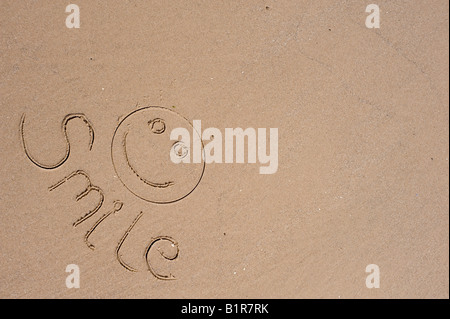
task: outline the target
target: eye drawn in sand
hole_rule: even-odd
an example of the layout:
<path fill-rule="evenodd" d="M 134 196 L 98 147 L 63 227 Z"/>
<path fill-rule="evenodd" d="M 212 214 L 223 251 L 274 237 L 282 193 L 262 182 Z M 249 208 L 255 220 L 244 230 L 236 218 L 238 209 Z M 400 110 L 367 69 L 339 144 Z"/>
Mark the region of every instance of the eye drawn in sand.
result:
<path fill-rule="evenodd" d="M 169 132 L 174 128 L 183 127 L 196 133 L 188 120 L 171 110 L 156 106 L 139 108 L 127 115 L 119 124 L 114 133 L 111 145 L 111 154 L 113 166 L 122 184 L 133 194 L 137 197 L 153 204 L 170 204 L 181 200 L 193 192 L 202 179 L 205 168 L 205 162 L 187 165 L 175 164 L 170 159 L 170 152 L 174 152 L 180 158 L 188 156 L 190 152 L 184 141 L 171 141 Z M 83 113 L 73 113 L 64 117 L 61 127 L 66 143 L 66 149 L 64 157 L 55 164 L 44 164 L 38 161 L 30 154 L 25 141 L 24 127 L 25 123 L 25 114 L 21 117 L 20 126 L 20 135 L 23 149 L 28 159 L 39 168 L 49 170 L 58 168 L 66 162 L 70 154 L 70 144 L 67 132 L 67 123 L 74 119 L 81 119 L 88 128 L 90 133 L 89 150 L 91 150 L 94 142 L 94 130 L 91 123 Z M 175 260 L 179 254 L 179 246 L 177 241 L 169 236 L 158 236 L 151 239 L 143 255 L 148 271 L 156 278 L 162 280 L 172 280 L 177 279 L 171 274 L 166 275 L 158 273 L 151 264 L 150 253 L 155 248 L 163 258 L 170 261 Z M 86 187 L 82 192 L 75 196 L 75 201 L 80 201 L 92 192 L 98 194 L 98 202 L 95 207 L 72 223 L 75 228 L 97 213 L 101 208 L 105 200 L 105 195 L 102 189 L 92 183 L 91 178 L 85 170 L 76 170 L 49 187 L 51 193 L 73 178 L 80 177 L 86 181 Z M 142 210 L 129 226 L 119 241 L 115 250 L 116 258 L 122 267 L 131 272 L 136 272 L 139 270 L 125 262 L 120 252 L 123 245 L 132 230 L 144 214 Z M 100 224 L 110 216 L 122 210 L 124 203 L 116 199 L 111 209 L 97 220 L 86 233 L 84 237 L 84 242 L 89 249 L 95 250 L 95 245 L 90 242 L 90 237 Z M 171 256 L 156 246 L 161 242 L 169 242 L 174 252 Z"/>

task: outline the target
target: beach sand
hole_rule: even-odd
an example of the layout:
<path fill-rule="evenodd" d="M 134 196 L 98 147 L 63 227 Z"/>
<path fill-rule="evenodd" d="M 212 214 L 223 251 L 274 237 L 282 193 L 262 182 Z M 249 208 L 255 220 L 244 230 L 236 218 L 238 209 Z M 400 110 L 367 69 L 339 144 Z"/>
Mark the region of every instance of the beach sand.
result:
<path fill-rule="evenodd" d="M 65 7 L 71 2 L 2 0 L 0 4 L 1 61 L 0 112 L 1 165 L 0 298 L 428 298 L 449 298 L 449 46 L 449 5 L 447 1 L 376 1 L 380 9 L 380 28 L 366 28 L 366 3 L 357 0 L 341 1 L 108 1 L 76 0 L 80 10 L 80 28 L 67 28 Z M 175 184 L 189 185 L 194 190 L 181 200 L 183 188 L 155 203 L 151 194 L 137 184 L 126 188 L 111 157 L 113 136 L 120 122 L 133 111 L 149 106 L 161 106 L 190 121 L 201 120 L 202 128 L 278 128 L 278 170 L 273 174 L 259 174 L 260 163 L 211 163 L 191 174 L 169 170 Z M 155 166 L 150 145 L 130 151 L 130 164 L 137 162 L 139 174 L 164 176 L 166 166 Z M 80 272 L 80 288 L 67 289 L 67 265 L 76 264 Z M 380 288 L 367 288 L 367 265 L 379 266 Z M 74 223 L 100 203 L 100 209 L 74 227 Z M 85 234 L 109 211 L 88 238 L 94 249 L 85 243 Z M 50 190 L 51 186 L 74 173 L 70 179 Z M 25 149 L 36 162 L 50 167 L 41 168 L 27 157 Z M 88 190 L 78 202 L 74 196 Z"/>

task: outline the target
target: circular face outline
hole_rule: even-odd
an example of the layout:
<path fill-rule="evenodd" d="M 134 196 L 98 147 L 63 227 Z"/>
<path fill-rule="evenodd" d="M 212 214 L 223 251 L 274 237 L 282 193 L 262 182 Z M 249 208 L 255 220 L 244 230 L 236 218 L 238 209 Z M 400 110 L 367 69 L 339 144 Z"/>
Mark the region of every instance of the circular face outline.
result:
<path fill-rule="evenodd" d="M 123 118 L 118 124 L 115 129 L 111 142 L 111 158 L 114 170 L 117 176 L 124 187 L 134 195 L 142 200 L 156 204 L 167 204 L 174 203 L 183 199 L 192 193 L 196 189 L 203 177 L 205 169 L 205 162 L 206 161 L 202 160 L 202 167 L 200 175 L 196 184 L 192 188 L 192 189 L 182 196 L 172 200 L 152 200 L 139 195 L 128 186 L 126 184 L 121 178 L 116 165 L 114 161 L 113 148 L 115 138 L 118 131 L 121 125 L 130 117 L 136 113 L 144 110 L 151 109 L 158 109 L 170 112 L 174 114 L 187 122 L 194 133 L 195 131 L 199 137 L 200 137 L 200 133 L 195 130 L 191 122 L 183 116 L 176 112 L 170 109 L 164 107 L 158 106 L 145 106 L 132 111 Z M 203 142 L 200 138 L 202 152 L 202 155 L 204 155 L 204 147 Z"/>

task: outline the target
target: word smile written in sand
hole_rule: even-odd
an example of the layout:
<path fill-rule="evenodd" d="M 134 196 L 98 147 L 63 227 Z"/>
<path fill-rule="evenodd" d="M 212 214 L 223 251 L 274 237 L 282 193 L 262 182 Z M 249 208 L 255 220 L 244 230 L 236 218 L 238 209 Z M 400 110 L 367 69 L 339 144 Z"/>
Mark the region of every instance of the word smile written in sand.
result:
<path fill-rule="evenodd" d="M 171 204 L 181 201 L 194 191 L 202 180 L 206 163 L 233 163 L 236 157 L 236 163 L 244 163 L 247 152 L 247 163 L 256 163 L 257 157 L 260 164 L 267 164 L 259 168 L 260 174 L 274 174 L 278 168 L 278 129 L 272 127 L 267 138 L 265 128 L 225 129 L 225 160 L 222 159 L 222 132 L 216 128 L 207 128 L 201 135 L 201 120 L 195 120 L 192 125 L 187 119 L 169 109 L 157 106 L 150 106 L 136 109 L 125 116 L 118 124 L 113 135 L 110 148 L 112 165 L 116 173 L 115 178 L 119 178 L 125 188 L 134 195 L 148 203 L 160 205 Z M 94 142 L 94 128 L 90 120 L 82 113 L 70 113 L 65 116 L 61 124 L 61 132 L 65 142 L 65 150 L 63 156 L 51 163 L 43 163 L 33 155 L 26 140 L 26 118 L 24 113 L 20 122 L 20 136 L 22 147 L 27 158 L 36 166 L 44 170 L 53 170 L 63 166 L 70 157 L 71 149 L 67 128 L 70 121 L 81 121 L 89 131 L 89 150 L 92 150 Z M 157 272 L 152 265 L 153 258 L 175 261 L 179 255 L 179 244 L 173 237 L 164 234 L 151 237 L 143 253 L 145 269 L 159 280 L 172 280 L 176 278 L 169 272 Z M 79 168 L 47 188 L 53 193 L 76 178 L 85 181 L 85 189 L 74 198 L 77 202 L 92 194 L 96 194 L 98 201 L 95 206 L 72 223 L 74 227 L 87 222 L 103 209 L 107 196 L 101 188 L 92 182 L 89 172 Z M 110 208 L 90 226 L 90 230 L 84 235 L 84 243 L 93 252 L 97 246 L 91 241 L 91 235 L 105 220 L 109 220 L 126 206 L 120 198 L 115 198 Z M 131 272 L 141 271 L 143 267 L 133 266 L 123 259 L 122 247 L 135 226 L 145 213 L 141 209 L 117 243 L 115 251 L 116 259 L 122 267 Z M 270 150 L 268 155 L 266 141 L 270 143 Z M 205 146 L 203 141 L 210 141 Z M 211 314 L 215 309 L 208 309 Z"/>
<path fill-rule="evenodd" d="M 267 154 L 267 133 L 266 128 L 248 128 L 244 130 L 241 128 L 225 128 L 224 145 L 225 143 L 225 158 L 223 161 L 222 150 L 223 152 L 222 134 L 220 130 L 216 128 L 207 128 L 201 134 L 201 120 L 193 120 L 192 149 L 191 146 L 191 136 L 189 131 L 183 127 L 172 129 L 170 136 L 170 140 L 175 140 L 170 155 L 171 161 L 176 164 L 187 163 L 201 163 L 203 159 L 207 163 L 235 163 L 245 163 L 245 144 L 247 144 L 247 163 L 256 163 L 257 157 L 260 164 L 269 164 L 259 168 L 259 174 L 273 174 L 277 172 L 278 166 L 278 128 L 270 128 L 269 138 L 270 148 L 269 154 Z M 159 126 L 164 123 L 158 123 Z M 202 149 L 203 144 L 205 144 L 203 150 Z"/>

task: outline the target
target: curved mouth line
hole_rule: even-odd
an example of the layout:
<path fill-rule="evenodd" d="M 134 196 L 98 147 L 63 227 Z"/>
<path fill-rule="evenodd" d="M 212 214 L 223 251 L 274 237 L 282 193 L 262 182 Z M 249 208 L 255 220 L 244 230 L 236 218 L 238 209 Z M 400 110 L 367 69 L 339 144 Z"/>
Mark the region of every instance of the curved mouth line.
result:
<path fill-rule="evenodd" d="M 129 160 L 128 155 L 126 148 L 128 132 L 127 130 L 124 134 L 122 144 L 125 157 L 126 158 L 126 162 L 128 166 L 135 175 L 143 182 L 148 185 L 152 187 L 159 188 L 166 188 L 175 184 L 173 181 L 170 181 L 162 183 L 152 182 L 141 176 L 131 164 Z"/>

